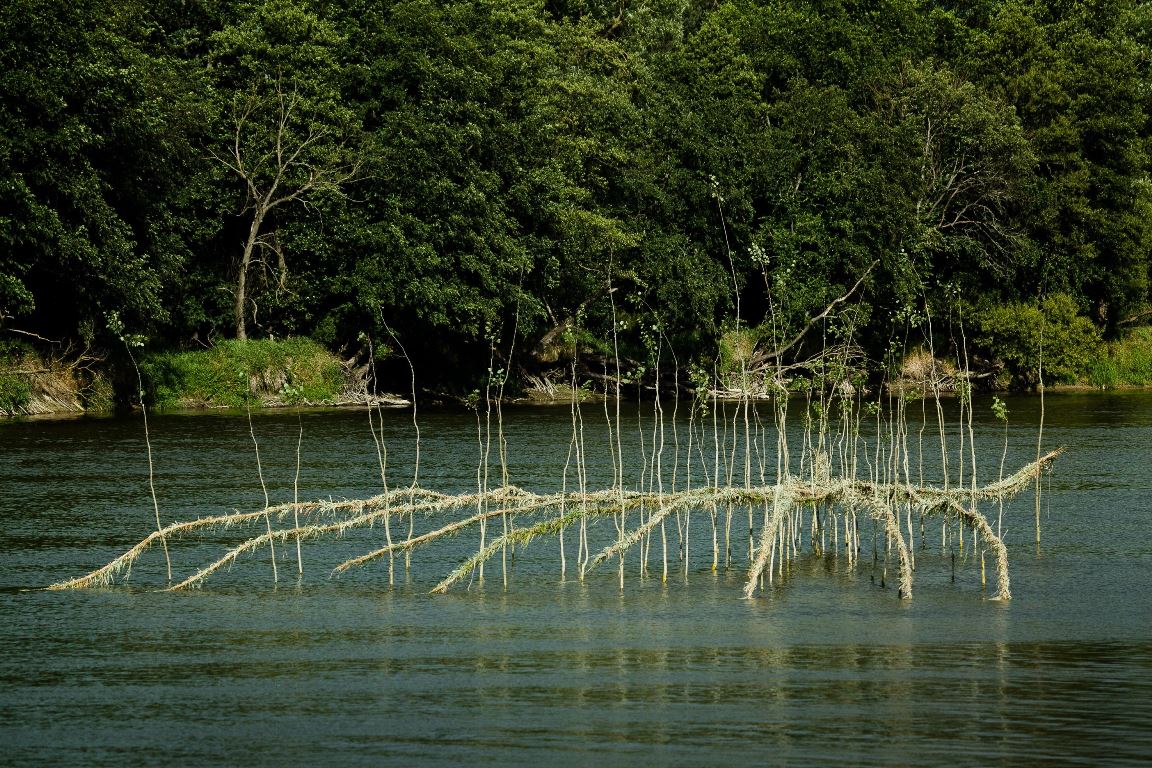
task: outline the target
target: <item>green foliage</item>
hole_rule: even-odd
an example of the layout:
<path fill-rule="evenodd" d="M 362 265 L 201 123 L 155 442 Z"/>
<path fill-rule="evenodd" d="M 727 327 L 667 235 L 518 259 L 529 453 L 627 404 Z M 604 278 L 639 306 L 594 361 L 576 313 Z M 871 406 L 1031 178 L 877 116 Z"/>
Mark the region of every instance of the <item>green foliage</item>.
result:
<path fill-rule="evenodd" d="M 140 362 L 147 400 L 160 409 L 196 406 L 239 407 L 269 399 L 291 404 L 314 403 L 333 400 L 342 393 L 343 375 L 339 362 L 315 342 L 305 338 L 278 340 L 225 341 L 208 350 L 146 354 Z"/>
<path fill-rule="evenodd" d="M 1094 387 L 1107 388 L 1131 386 L 1152 386 L 1152 327 L 1141 327 L 1133 330 L 1118 340 L 1109 342 L 1098 348 L 1088 363 L 1083 380 Z"/>
<path fill-rule="evenodd" d="M 977 33 L 967 54 L 974 79 L 1015 107 L 1040 166 L 1040 181 L 1032 208 L 1023 219 L 1030 238 L 1044 256 L 1039 269 L 1020 275 L 1032 290 L 1062 290 L 1074 294 L 1111 336 L 1122 322 L 1148 302 L 1148 255 L 1152 247 L 1152 187 L 1146 182 L 1150 159 L 1147 85 L 1150 67 L 1147 4 L 1129 0 L 1055 4 L 1033 0 L 1015 0 L 1000 4 Z"/>
<path fill-rule="evenodd" d="M 1036 387 L 1042 374 L 1045 383 L 1073 383 L 1086 372 L 1096 351 L 1101 345 L 1100 332 L 1088 319 L 1078 314 L 1075 302 L 1067 294 L 1055 294 L 1038 303 L 1012 303 L 987 307 L 977 311 L 974 321 L 978 330 L 975 342 L 992 358 L 1002 362 L 1014 387 Z"/>
<path fill-rule="evenodd" d="M 22 407 L 28 403 L 31 397 L 31 389 L 27 376 L 0 371 L 0 414 L 12 414 L 19 413 Z"/>
<path fill-rule="evenodd" d="M 930 63 L 921 66 L 903 65 L 877 96 L 876 117 L 884 127 L 879 136 L 890 173 L 899 179 L 902 204 L 909 213 L 900 242 L 918 272 L 945 283 L 960 278 L 973 287 L 1012 281 L 1023 266 L 1015 261 L 1029 253 L 1017 244 L 1018 233 L 1010 216 L 1024 204 L 1036 162 L 1013 109 L 940 65 Z"/>
<path fill-rule="evenodd" d="M 726 330 L 721 336 L 717 364 L 717 374 L 720 380 L 737 386 L 746 385 L 745 379 L 751 367 L 752 359 L 761 336 L 759 329 L 748 328 Z"/>
<path fill-rule="evenodd" d="M 428 387 L 468 393 L 483 381 L 490 357 L 535 350 L 550 333 L 579 317 L 580 339 L 562 348 L 592 366 L 616 351 L 646 366 L 671 349 L 680 365 L 733 366 L 727 328 L 757 329 L 765 348 L 788 343 L 867 272 L 868 280 L 812 333 L 882 361 L 915 312 L 944 319 L 957 302 L 987 307 L 981 339 L 1024 387 L 1034 383 L 1033 326 L 1042 322 L 1075 341 L 1071 352 L 1054 342 L 1045 367 L 1057 379 L 1081 375 L 1091 331 L 1059 307 L 1034 305 L 1035 296 L 1065 294 L 1110 339 L 1149 306 L 1152 227 L 1149 6 L 1136 0 L 980 3 L 748 1 L 718 3 L 498 0 L 323 3 L 316 0 L 255 0 L 239 4 L 81 0 L 72 4 L 14 0 L 0 21 L 0 322 L 51 338 L 99 341 L 104 316 L 117 311 L 131 330 L 176 348 L 237 334 L 242 318 L 255 336 L 311 336 L 333 349 L 396 332 Z"/>
<path fill-rule="evenodd" d="M 19 413 L 32 396 L 32 389 L 28 375 L 14 372 L 20 368 L 34 361 L 39 365 L 39 361 L 29 345 L 17 340 L 6 340 L 0 337 L 0 415 L 7 413 Z"/>
<path fill-rule="evenodd" d="M 360 174 L 360 132 L 354 111 L 346 106 L 339 89 L 345 71 L 338 55 L 345 43 L 335 25 L 296 0 L 266 0 L 213 36 L 210 60 L 221 118 L 218 140 L 210 146 L 210 156 L 227 171 L 233 186 L 242 192 L 241 219 L 248 228 L 235 279 L 234 317 L 236 338 L 246 339 L 249 317 L 266 331 L 283 329 L 274 319 L 296 298 L 289 282 L 287 247 L 307 238 L 292 238 L 293 228 L 285 227 L 288 237 L 281 236 L 278 217 L 285 206 L 314 204 L 323 197 L 341 197 Z"/>
<path fill-rule="evenodd" d="M 6 338 L 0 335 L 0 365 L 7 367 L 17 366 L 26 360 L 35 357 L 35 351 L 29 343 L 19 339 Z"/>
<path fill-rule="evenodd" d="M 29 376 L 15 371 L 34 362 L 38 367 L 39 361 L 31 347 L 20 340 L 11 340 L 0 337 L 0 415 L 19 413 L 24 405 L 28 403 L 32 394 Z"/>
<path fill-rule="evenodd" d="M 166 205 L 186 175 L 200 110 L 187 85 L 196 81 L 182 61 L 147 48 L 147 14 L 137 4 L 84 0 L 68 3 L 21 0 L 7 4 L 0 20 L 0 194 L 0 317 L 15 317 L 50 336 L 93 336 L 102 308 L 118 307 L 138 325 L 153 325 L 168 319 L 162 290 L 186 252 Z"/>

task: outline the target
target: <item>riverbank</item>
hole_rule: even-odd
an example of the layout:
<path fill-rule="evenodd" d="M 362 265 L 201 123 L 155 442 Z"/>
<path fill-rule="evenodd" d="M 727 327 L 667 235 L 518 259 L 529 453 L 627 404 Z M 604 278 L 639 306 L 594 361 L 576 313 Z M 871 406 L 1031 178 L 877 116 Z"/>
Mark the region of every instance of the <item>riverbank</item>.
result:
<path fill-rule="evenodd" d="M 407 406 L 411 401 L 395 395 L 371 392 L 363 367 L 344 361 L 308 338 L 279 340 L 226 341 L 204 350 L 144 353 L 134 357 L 85 352 L 76 354 L 69 350 L 56 354 L 40 352 L 29 344 L 9 344 L 0 356 L 0 416 L 29 416 L 109 413 L 118 408 L 138 408 L 142 402 L 159 411 L 207 409 L 330 406 Z"/>
<path fill-rule="evenodd" d="M 56 414 L 74 414 L 112 410 L 114 402 L 111 379 L 102 368 L 103 360 L 87 350 L 76 352 L 70 346 L 55 354 L 40 352 L 29 343 L 21 341 L 8 341 L 0 347 L 0 416 L 30 416 Z"/>
<path fill-rule="evenodd" d="M 372 391 L 369 363 L 353 357 L 345 361 L 309 338 L 276 340 L 225 341 L 203 350 L 143 352 L 135 358 L 68 349 L 55 353 L 39 351 L 29 343 L 17 342 L 0 349 L 0 416 L 26 416 L 109 413 L 119 407 L 134 408 L 144 402 L 152 409 L 163 411 L 207 409 L 356 406 L 402 407 L 411 404 L 406 397 Z M 1060 370 L 1059 376 L 1046 374 L 1044 384 L 1047 393 L 1132 390 L 1152 388 L 1152 327 L 1134 328 L 1124 339 L 1099 343 L 1081 357 L 1074 371 Z M 544 371 L 510 383 L 506 392 L 509 403 L 552 405 L 595 399 L 605 396 L 586 383 L 573 389 L 565 373 Z M 949 392 L 948 382 L 958 374 L 954 365 L 940 359 L 925 374 L 926 354 L 911 353 L 906 360 L 901 386 L 925 392 L 924 375 L 942 376 L 946 383 L 938 388 Z M 1020 383 L 994 372 L 980 372 L 981 388 L 1001 393 Z"/>

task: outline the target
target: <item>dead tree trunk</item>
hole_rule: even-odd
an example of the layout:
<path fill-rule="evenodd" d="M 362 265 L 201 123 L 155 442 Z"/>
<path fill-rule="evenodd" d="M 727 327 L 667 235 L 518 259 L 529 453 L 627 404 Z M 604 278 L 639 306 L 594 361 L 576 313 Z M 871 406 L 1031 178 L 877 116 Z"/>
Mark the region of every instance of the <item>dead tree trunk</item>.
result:
<path fill-rule="evenodd" d="M 266 241 L 262 229 L 270 213 L 279 206 L 298 200 L 306 204 L 314 195 L 325 192 L 343 194 L 342 187 L 360 177 L 360 160 L 347 137 L 340 134 L 336 126 L 324 124 L 319 113 L 308 112 L 308 104 L 295 88 L 286 88 L 282 77 L 276 77 L 271 94 L 263 94 L 254 89 L 235 100 L 232 141 L 226 153 L 212 153 L 213 158 L 235 173 L 244 183 L 246 190 L 245 212 L 251 212 L 252 217 L 236 275 L 234 312 L 237 339 L 246 339 L 248 306 L 251 302 L 250 270 L 261 248 L 274 246 Z"/>

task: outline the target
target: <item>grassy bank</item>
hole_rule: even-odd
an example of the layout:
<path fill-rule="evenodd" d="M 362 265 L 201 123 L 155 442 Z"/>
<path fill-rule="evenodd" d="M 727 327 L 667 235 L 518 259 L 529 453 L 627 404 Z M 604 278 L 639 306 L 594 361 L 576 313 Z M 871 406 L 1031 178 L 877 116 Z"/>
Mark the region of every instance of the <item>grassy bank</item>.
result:
<path fill-rule="evenodd" d="M 346 389 L 344 371 L 339 361 L 323 347 L 306 337 L 281 340 L 224 341 L 207 350 L 147 353 L 140 361 L 140 370 L 144 381 L 145 399 L 150 406 L 163 409 L 214 407 L 242 407 L 246 405 L 302 405 L 340 402 L 344 397 Z"/>
<path fill-rule="evenodd" d="M 30 401 L 32 394 L 31 376 L 25 372 L 31 365 L 38 369 L 43 365 L 24 346 L 17 343 L 9 343 L 0 347 L 0 413 L 7 415 L 22 413 Z"/>
<path fill-rule="evenodd" d="M 110 410 L 113 402 L 112 383 L 106 372 L 100 368 L 101 359 L 86 352 L 77 353 L 70 347 L 60 350 L 41 352 L 28 342 L 0 339 L 0 416 L 23 416 Z"/>
<path fill-rule="evenodd" d="M 306 337 L 282 340 L 225 341 L 205 350 L 144 352 L 139 359 L 146 403 L 152 408 L 171 410 L 178 409 L 348 404 L 368 402 L 364 381 L 354 381 L 336 356 Z M 136 402 L 135 373 L 124 358 L 117 364 L 100 355 L 39 352 L 28 343 L 10 341 L 0 348 L 0 416 L 110 411 L 114 404 L 112 380 L 119 381 L 122 398 Z M 1053 345 L 1045 356 L 1045 383 L 1051 388 L 1109 389 L 1152 386 L 1152 326 L 1133 329 L 1122 340 L 1102 342 L 1098 335 L 1089 343 Z M 537 402 L 570 402 L 573 393 L 567 380 L 557 372 L 556 376 L 529 376 L 525 384 L 527 400 Z M 992 388 L 1003 389 L 1027 380 L 1027 365 L 1035 362 L 1021 355 L 1009 363 L 1019 369 L 1014 379 L 1003 372 Z M 955 367 L 939 360 L 941 376 L 955 375 Z M 400 405 L 405 401 L 389 396 L 380 396 L 381 403 Z M 580 400 L 590 396 L 590 390 L 578 389 Z M 905 370 L 913 383 L 917 377 Z"/>
<path fill-rule="evenodd" d="M 1122 339 L 1103 344 L 1086 364 L 1081 383 L 1097 388 L 1114 388 L 1152 386 L 1152 327 L 1141 327 L 1133 330 Z"/>

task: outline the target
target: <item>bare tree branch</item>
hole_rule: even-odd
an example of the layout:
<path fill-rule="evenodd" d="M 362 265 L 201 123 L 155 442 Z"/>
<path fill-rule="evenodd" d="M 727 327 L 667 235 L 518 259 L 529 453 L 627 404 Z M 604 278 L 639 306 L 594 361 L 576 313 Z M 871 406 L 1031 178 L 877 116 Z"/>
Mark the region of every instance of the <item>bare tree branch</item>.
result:
<path fill-rule="evenodd" d="M 210 156 L 241 179 L 245 187 L 247 197 L 243 212 L 251 212 L 252 218 L 238 266 L 235 289 L 236 338 L 246 338 L 246 318 L 249 306 L 256 306 L 253 298 L 248 295 L 248 273 L 258 250 L 270 248 L 271 241 L 263 232 L 264 223 L 272 209 L 298 200 L 306 204 L 312 195 L 323 192 L 342 194 L 342 187 L 360 177 L 361 163 L 347 139 L 337 138 L 334 129 L 309 120 L 303 113 L 307 103 L 296 87 L 287 88 L 283 74 L 277 73 L 273 94 L 262 96 L 256 87 L 233 101 L 233 125 L 228 158 L 212 149 Z M 278 244 L 273 250 L 281 267 L 279 282 L 282 291 L 287 273 L 286 259 Z"/>
<path fill-rule="evenodd" d="M 759 369 L 771 361 L 778 360 L 785 354 L 796 346 L 812 328 L 831 314 L 835 307 L 847 301 L 859 288 L 871 272 L 879 263 L 878 259 L 873 261 L 856 282 L 846 293 L 834 300 L 819 314 L 811 318 L 807 325 L 787 343 L 770 352 L 757 353 L 749 360 L 751 369 Z"/>

